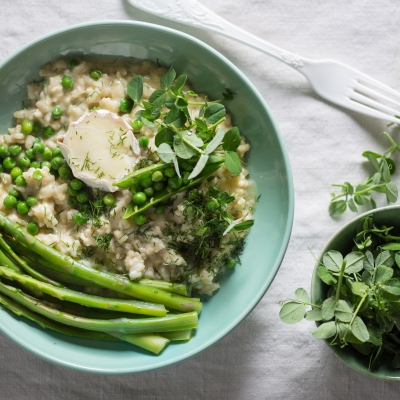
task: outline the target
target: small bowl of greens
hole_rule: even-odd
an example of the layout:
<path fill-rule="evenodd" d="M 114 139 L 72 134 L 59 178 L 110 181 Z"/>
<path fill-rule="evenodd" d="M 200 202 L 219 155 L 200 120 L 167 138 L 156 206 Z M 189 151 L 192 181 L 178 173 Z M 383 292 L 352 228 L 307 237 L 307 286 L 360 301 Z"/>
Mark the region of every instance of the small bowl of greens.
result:
<path fill-rule="evenodd" d="M 400 206 L 387 206 L 358 216 L 344 226 L 328 241 L 316 263 L 312 279 L 311 292 L 309 297 L 304 289 L 296 289 L 296 299 L 285 301 L 280 314 L 282 321 L 288 323 L 296 323 L 303 319 L 315 321 L 318 327 L 311 332 L 314 337 L 324 340 L 339 358 L 358 371 L 376 378 L 391 380 L 400 380 Z"/>

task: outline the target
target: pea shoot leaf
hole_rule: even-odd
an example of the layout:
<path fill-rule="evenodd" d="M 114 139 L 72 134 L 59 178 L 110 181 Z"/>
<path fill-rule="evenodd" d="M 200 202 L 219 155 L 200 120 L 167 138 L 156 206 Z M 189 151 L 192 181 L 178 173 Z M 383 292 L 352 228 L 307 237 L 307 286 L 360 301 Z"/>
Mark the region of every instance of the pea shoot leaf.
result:
<path fill-rule="evenodd" d="M 382 159 L 380 167 L 380 172 L 385 183 L 391 182 L 390 181 L 390 173 L 388 165 L 386 160 L 384 159 Z"/>
<path fill-rule="evenodd" d="M 209 156 L 204 154 L 202 154 L 199 159 L 197 163 L 188 178 L 188 179 L 192 179 L 199 175 L 204 168 L 207 163 Z"/>
<path fill-rule="evenodd" d="M 174 156 L 173 161 L 172 159 L 174 166 L 175 170 L 178 177 L 181 178 L 181 175 L 179 166 L 178 161 L 176 156 Z"/>
<path fill-rule="evenodd" d="M 287 324 L 294 324 L 299 322 L 303 319 L 306 312 L 306 307 L 304 304 L 296 302 L 287 302 L 287 303 L 283 305 L 280 311 L 279 316 L 282 322 L 286 323 Z"/>
<path fill-rule="evenodd" d="M 337 330 L 335 321 L 331 321 L 322 324 L 316 329 L 311 332 L 312 335 L 317 338 L 322 339 L 328 339 L 334 336 L 335 335 Z"/>
<path fill-rule="evenodd" d="M 388 267 L 392 267 L 394 263 L 393 257 L 389 251 L 386 250 L 378 254 L 375 260 L 375 266 L 377 267 L 380 265 L 384 265 Z"/>
<path fill-rule="evenodd" d="M 377 153 L 367 152 L 369 151 L 365 152 L 362 155 L 367 158 L 377 171 L 380 171 L 380 166 L 378 160 L 376 159 L 381 157 L 380 156 L 379 154 L 378 157 L 376 157 Z"/>
<path fill-rule="evenodd" d="M 393 181 L 391 181 L 386 184 L 386 194 L 388 203 L 394 203 L 397 201 L 398 197 L 398 189 L 396 185 Z"/>
<path fill-rule="evenodd" d="M 310 303 L 311 301 L 309 296 L 307 292 L 302 288 L 298 288 L 295 292 L 295 296 L 301 301 L 306 303 Z"/>
<path fill-rule="evenodd" d="M 362 319 L 358 316 L 356 316 L 350 328 L 351 333 L 359 340 L 362 342 L 365 342 L 369 340 L 369 333 L 367 328 L 365 324 Z"/>
<path fill-rule="evenodd" d="M 375 273 L 375 284 L 383 283 L 387 281 L 392 278 L 393 274 L 393 269 L 388 267 L 384 265 L 381 265 L 377 267 Z"/>
<path fill-rule="evenodd" d="M 337 251 L 333 250 L 331 250 L 323 255 L 323 263 L 326 268 L 331 271 L 335 272 L 339 272 L 341 268 L 343 261 L 343 257 L 341 253 Z"/>
<path fill-rule="evenodd" d="M 335 296 L 332 296 L 328 298 L 324 300 L 324 301 L 322 304 L 322 315 L 324 320 L 328 321 L 334 317 L 334 313 L 336 301 Z"/>
<path fill-rule="evenodd" d="M 322 313 L 321 309 L 317 308 L 314 308 L 306 313 L 305 318 L 310 321 L 320 321 L 324 318 L 322 318 Z"/>
<path fill-rule="evenodd" d="M 241 138 L 240 135 L 239 130 L 237 127 L 233 127 L 226 132 L 224 137 L 223 140 L 223 144 L 222 146 L 224 150 L 229 151 L 236 151 L 239 146 L 241 142 Z"/>
<path fill-rule="evenodd" d="M 161 78 L 160 83 L 162 87 L 166 90 L 169 89 L 173 82 L 176 76 L 176 73 L 172 66 L 167 69 L 167 70 Z"/>
<path fill-rule="evenodd" d="M 385 285 L 381 285 L 382 290 L 388 293 L 396 296 L 400 296 L 400 281 L 394 278 L 385 282 Z"/>
<path fill-rule="evenodd" d="M 396 243 L 392 242 L 393 243 L 388 243 L 381 246 L 381 247 L 383 250 L 396 251 L 400 251 L 400 243 Z"/>
<path fill-rule="evenodd" d="M 242 222 L 241 222 L 235 225 L 232 229 L 232 231 L 243 231 L 251 228 L 254 224 L 254 220 L 247 220 Z"/>
<path fill-rule="evenodd" d="M 213 124 L 217 122 L 226 115 L 226 110 L 224 105 L 220 103 L 210 103 L 205 110 L 204 115 L 205 119 L 208 123 Z"/>
<path fill-rule="evenodd" d="M 339 216 L 345 212 L 347 207 L 347 204 L 345 200 L 338 200 L 331 203 L 329 207 L 329 213 L 331 217 L 335 218 Z"/>
<path fill-rule="evenodd" d="M 181 96 L 177 96 L 176 101 L 175 99 L 175 104 L 176 108 L 181 109 L 186 109 L 188 105 L 188 101 L 185 97 Z"/>
<path fill-rule="evenodd" d="M 367 252 L 366 250 L 365 256 L 363 262 L 363 268 L 366 270 L 373 270 L 374 268 L 375 263 L 374 262 L 374 258 L 371 252 L 368 250 Z"/>
<path fill-rule="evenodd" d="M 172 90 L 174 93 L 174 94 L 178 95 L 182 94 L 182 91 L 186 81 L 187 77 L 186 75 L 181 75 L 177 77 L 173 86 L 172 85 Z"/>
<path fill-rule="evenodd" d="M 196 151 L 191 147 L 183 140 L 179 137 L 174 135 L 174 139 L 173 146 L 177 156 L 183 159 L 189 159 L 195 155 Z"/>
<path fill-rule="evenodd" d="M 163 121 L 166 124 L 171 124 L 178 128 L 182 127 L 186 122 L 187 119 L 183 111 L 176 108 L 172 108 L 165 117 Z"/>
<path fill-rule="evenodd" d="M 337 279 L 333 276 L 325 266 L 321 265 L 319 265 L 317 269 L 317 274 L 320 279 L 325 283 L 328 285 L 333 285 L 337 283 Z"/>
<path fill-rule="evenodd" d="M 361 297 L 364 296 L 364 295 L 368 289 L 369 286 L 362 282 L 352 282 L 351 285 L 351 291 L 356 295 Z"/>
<path fill-rule="evenodd" d="M 225 132 L 223 128 L 220 128 L 214 137 L 208 144 L 204 151 L 205 154 L 210 154 L 214 151 L 216 150 L 216 149 L 221 143 L 224 137 Z"/>
<path fill-rule="evenodd" d="M 162 128 L 157 134 L 155 138 L 155 144 L 158 148 L 162 143 L 167 143 L 171 145 L 173 144 L 174 134 L 174 132 L 168 128 Z"/>
<path fill-rule="evenodd" d="M 395 261 L 397 266 L 400 267 L 400 254 L 398 251 L 395 255 Z"/>
<path fill-rule="evenodd" d="M 166 101 L 166 92 L 163 90 L 157 89 L 159 90 L 155 90 L 151 95 L 149 99 L 149 102 L 153 104 L 155 106 L 160 107 L 160 108 L 164 106 Z"/>
<path fill-rule="evenodd" d="M 334 316 L 339 320 L 343 322 L 348 322 L 352 321 L 353 313 L 352 309 L 346 301 L 342 300 L 338 300 L 335 304 L 334 311 Z"/>
<path fill-rule="evenodd" d="M 141 98 L 143 94 L 143 80 L 142 76 L 138 75 L 131 79 L 127 87 L 127 92 L 130 98 L 136 102 L 138 102 Z"/>
<path fill-rule="evenodd" d="M 225 154 L 225 164 L 230 173 L 234 175 L 238 175 L 241 173 L 242 169 L 241 161 L 238 154 L 236 152 L 230 151 L 226 151 Z"/>
<path fill-rule="evenodd" d="M 361 271 L 363 268 L 363 264 L 364 254 L 360 252 L 353 252 L 348 254 L 345 258 L 346 264 L 345 269 L 345 273 L 352 274 L 350 273 L 355 273 Z"/>
<path fill-rule="evenodd" d="M 203 140 L 196 135 L 196 134 L 189 131 L 181 131 L 181 134 L 183 138 L 194 146 L 198 147 L 202 147 L 204 145 Z"/>
<path fill-rule="evenodd" d="M 158 148 L 158 154 L 161 160 L 165 162 L 165 163 L 169 163 L 173 161 L 175 157 L 175 154 L 170 145 L 166 143 L 161 143 L 161 144 Z"/>

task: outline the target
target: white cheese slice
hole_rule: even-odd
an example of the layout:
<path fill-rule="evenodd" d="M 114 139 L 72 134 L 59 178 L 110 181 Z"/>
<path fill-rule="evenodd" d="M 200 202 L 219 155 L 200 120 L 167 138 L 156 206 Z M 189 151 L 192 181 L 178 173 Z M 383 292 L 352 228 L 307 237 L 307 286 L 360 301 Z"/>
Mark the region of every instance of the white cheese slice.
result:
<path fill-rule="evenodd" d="M 77 121 L 70 124 L 65 136 L 58 139 L 60 148 L 75 177 L 91 187 L 111 192 L 119 189 L 111 184 L 131 171 L 139 159 L 140 155 L 140 150 L 138 142 L 134 136 L 130 126 L 124 119 L 106 110 L 97 110 L 81 117 Z"/>

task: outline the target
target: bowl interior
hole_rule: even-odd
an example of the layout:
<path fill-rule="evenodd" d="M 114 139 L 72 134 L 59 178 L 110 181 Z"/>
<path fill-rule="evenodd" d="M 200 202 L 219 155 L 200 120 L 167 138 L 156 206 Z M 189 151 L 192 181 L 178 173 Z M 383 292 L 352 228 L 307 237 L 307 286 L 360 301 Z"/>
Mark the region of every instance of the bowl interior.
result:
<path fill-rule="evenodd" d="M 236 67 L 209 46 L 180 32 L 154 25 L 121 21 L 117 22 L 92 23 L 69 28 L 32 43 L 4 62 L 0 69 L 0 133 L 13 124 L 13 112 L 19 109 L 26 98 L 26 84 L 40 78 L 38 72 L 42 65 L 62 55 L 81 53 L 135 57 L 141 59 L 157 60 L 164 65 L 173 65 L 178 72 L 187 74 L 196 91 L 207 93 L 210 97 L 217 98 L 227 87 L 236 94 L 233 100 L 226 104 L 235 124 L 248 139 L 252 146 L 249 167 L 251 179 L 255 181 L 260 199 L 255 214 L 256 222 L 250 233 L 242 261 L 229 276 L 223 276 L 221 288 L 212 298 L 206 301 L 200 319 L 200 326 L 193 339 L 189 343 L 169 346 L 160 356 L 153 356 L 124 344 L 109 343 L 71 338 L 48 331 L 44 331 L 35 325 L 15 317 L 4 310 L 0 309 L 0 328 L 7 335 L 21 345 L 46 359 L 63 365 L 88 371 L 108 373 L 122 373 L 143 371 L 168 365 L 191 356 L 213 344 L 231 330 L 248 314 L 261 298 L 272 281 L 279 267 L 288 243 L 293 217 L 293 204 L 292 181 L 288 158 L 278 130 L 264 101 L 252 85 Z"/>
<path fill-rule="evenodd" d="M 366 216 L 373 214 L 375 225 L 395 226 L 398 230 L 400 227 L 400 206 L 389 206 L 365 213 L 355 218 L 339 230 L 329 241 L 323 250 L 314 269 L 312 280 L 311 293 L 312 302 L 325 299 L 328 288 L 328 286 L 321 281 L 316 272 L 318 266 L 322 259 L 324 253 L 330 250 L 336 250 L 344 254 L 350 251 L 353 246 L 353 239 L 356 233 L 359 221 Z M 400 370 L 393 369 L 390 365 L 390 360 L 382 364 L 378 370 L 370 371 L 368 368 L 368 356 L 364 356 L 350 346 L 343 349 L 329 345 L 329 341 L 326 341 L 327 345 L 333 350 L 335 354 L 349 365 L 362 373 L 378 378 L 392 380 L 400 380 Z"/>

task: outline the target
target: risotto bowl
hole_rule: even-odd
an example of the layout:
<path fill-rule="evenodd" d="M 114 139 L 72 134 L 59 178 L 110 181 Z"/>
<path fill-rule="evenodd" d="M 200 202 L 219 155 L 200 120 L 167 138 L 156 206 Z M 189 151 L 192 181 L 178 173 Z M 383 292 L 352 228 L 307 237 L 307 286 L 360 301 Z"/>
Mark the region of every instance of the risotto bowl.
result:
<path fill-rule="evenodd" d="M 249 234 L 240 265 L 220 276 L 221 288 L 211 297 L 206 299 L 199 321 L 199 326 L 193 338 L 186 343 L 172 344 L 157 356 L 132 348 L 130 344 L 73 338 L 42 329 L 30 321 L 17 317 L 0 307 L 0 331 L 21 346 L 46 360 L 66 367 L 89 372 L 115 374 L 141 372 L 167 366 L 190 357 L 207 348 L 229 333 L 247 316 L 260 300 L 272 282 L 286 251 L 291 231 L 294 207 L 292 178 L 288 156 L 278 128 L 265 101 L 246 77 L 229 61 L 211 47 L 192 37 L 181 32 L 160 26 L 137 22 L 111 21 L 105 22 L 94 22 L 70 27 L 40 38 L 25 46 L 0 64 L 0 133 L 6 133 L 7 129 L 15 125 L 13 114 L 27 98 L 27 84 L 41 79 L 39 71 L 46 63 L 64 56 L 102 56 L 129 57 L 157 62 L 164 66 L 172 65 L 178 74 L 185 73 L 196 92 L 205 93 L 216 100 L 228 87 L 234 94 L 233 100 L 225 103 L 234 123 L 252 146 L 246 167 L 256 188 L 256 195 L 260 196 L 254 214 L 255 223 Z"/>

